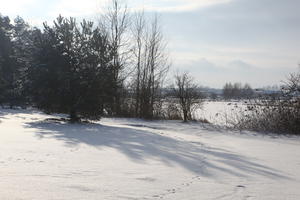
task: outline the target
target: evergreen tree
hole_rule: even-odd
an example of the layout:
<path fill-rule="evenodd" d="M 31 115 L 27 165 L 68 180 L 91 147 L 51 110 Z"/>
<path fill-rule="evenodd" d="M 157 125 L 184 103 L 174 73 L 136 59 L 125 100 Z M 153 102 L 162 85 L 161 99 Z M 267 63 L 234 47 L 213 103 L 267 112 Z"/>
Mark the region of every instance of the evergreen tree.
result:
<path fill-rule="evenodd" d="M 67 19 L 59 16 L 52 27 L 44 24 L 44 32 L 36 32 L 35 40 L 34 65 L 30 68 L 28 76 L 31 82 L 30 86 L 30 90 L 33 97 L 33 100 L 38 107 L 48 112 L 58 112 L 69 113 L 72 121 L 76 121 L 82 118 L 96 119 L 100 117 L 103 111 L 103 108 L 109 95 L 109 86 L 112 79 L 111 60 L 112 62 L 111 49 L 106 33 L 98 28 L 93 28 L 93 23 L 83 20 L 79 27 L 74 18 Z"/>
<path fill-rule="evenodd" d="M 13 27 L 8 17 L 4 17 L 0 15 L 0 103 L 5 103 L 10 102 L 12 101 L 13 91 L 13 85 L 15 78 L 15 64 L 13 56 L 12 34 Z"/>
<path fill-rule="evenodd" d="M 23 92 L 24 87 L 24 81 L 26 77 L 25 71 L 29 66 L 31 56 L 30 55 L 30 49 L 29 47 L 32 42 L 30 36 L 30 28 L 28 24 L 20 17 L 16 18 L 13 25 L 10 22 L 9 18 L 0 16 L 0 69 L 0 102 L 2 103 L 9 104 L 11 107 L 15 105 L 23 105 L 25 102 L 25 96 Z"/>

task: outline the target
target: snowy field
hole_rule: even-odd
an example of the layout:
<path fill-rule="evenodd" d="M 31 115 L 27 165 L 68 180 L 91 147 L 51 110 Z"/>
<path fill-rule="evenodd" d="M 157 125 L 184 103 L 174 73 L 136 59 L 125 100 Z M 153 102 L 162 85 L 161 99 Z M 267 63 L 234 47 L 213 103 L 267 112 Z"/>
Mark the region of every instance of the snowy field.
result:
<path fill-rule="evenodd" d="M 204 119 L 208 120 L 211 124 L 223 126 L 226 125 L 230 125 L 229 122 L 231 120 L 237 116 L 242 112 L 245 112 L 247 105 L 248 101 L 205 101 L 201 107 L 201 108 L 196 110 L 193 114 L 193 115 L 195 119 Z"/>
<path fill-rule="evenodd" d="M 185 124 L 178 121 L 146 121 L 130 119 L 103 119 L 99 122 L 92 124 L 67 124 L 53 120 L 44 120 L 55 117 L 36 112 L 20 110 L 7 110 L 1 109 L 0 117 L 0 200 L 7 200 L 61 200 L 136 199 L 203 200 L 208 199 L 235 200 L 248 199 L 275 200 L 296 200 L 300 199 L 300 138 L 283 136 L 264 136 L 251 132 L 245 133 L 231 132 L 198 123 Z"/>

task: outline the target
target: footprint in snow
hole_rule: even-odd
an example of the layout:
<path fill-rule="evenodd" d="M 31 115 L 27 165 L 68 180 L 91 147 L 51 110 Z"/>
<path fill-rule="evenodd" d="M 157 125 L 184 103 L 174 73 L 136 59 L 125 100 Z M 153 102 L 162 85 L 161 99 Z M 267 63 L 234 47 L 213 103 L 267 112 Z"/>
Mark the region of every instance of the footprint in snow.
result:
<path fill-rule="evenodd" d="M 235 187 L 241 188 L 245 188 L 245 186 L 243 185 L 238 185 Z"/>

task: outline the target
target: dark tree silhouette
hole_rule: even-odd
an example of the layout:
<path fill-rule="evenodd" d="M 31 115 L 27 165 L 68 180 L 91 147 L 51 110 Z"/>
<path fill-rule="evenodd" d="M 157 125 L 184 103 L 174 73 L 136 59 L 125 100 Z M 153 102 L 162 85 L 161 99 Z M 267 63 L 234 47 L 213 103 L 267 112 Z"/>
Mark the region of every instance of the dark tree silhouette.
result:
<path fill-rule="evenodd" d="M 111 48 L 106 34 L 100 28 L 93 28 L 93 23 L 83 20 L 79 27 L 74 18 L 67 19 L 60 16 L 54 23 L 53 28 L 44 23 L 44 29 L 43 33 L 39 31 L 36 34 L 36 52 L 34 52 L 34 57 L 35 63 L 31 68 L 29 72 L 30 86 L 34 102 L 39 108 L 49 112 L 58 112 L 69 113 L 72 121 L 76 121 L 83 117 L 86 118 L 99 118 L 103 111 L 103 105 L 109 95 L 109 86 L 113 78 L 111 60 L 112 62 Z"/>

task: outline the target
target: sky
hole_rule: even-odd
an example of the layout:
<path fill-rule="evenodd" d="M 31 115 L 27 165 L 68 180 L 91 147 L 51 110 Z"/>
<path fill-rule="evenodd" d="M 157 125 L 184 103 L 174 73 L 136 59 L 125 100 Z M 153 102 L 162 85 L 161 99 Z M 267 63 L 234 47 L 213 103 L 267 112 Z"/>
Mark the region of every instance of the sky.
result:
<path fill-rule="evenodd" d="M 127 0 L 128 7 L 134 10 L 143 9 L 149 13 L 155 12 L 159 13 L 165 37 L 168 42 L 168 50 L 172 64 L 171 72 L 180 71 L 189 71 L 200 85 L 217 88 L 222 88 L 226 82 L 235 82 L 248 83 L 254 87 L 258 87 L 281 84 L 289 74 L 298 70 L 300 61 L 300 0 Z M 59 15 L 95 19 L 105 6 L 108 0 L 0 0 L 0 14 L 12 17 L 20 15 L 32 25 L 39 25 L 44 21 L 51 21 Z"/>

